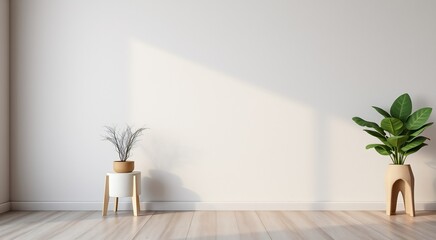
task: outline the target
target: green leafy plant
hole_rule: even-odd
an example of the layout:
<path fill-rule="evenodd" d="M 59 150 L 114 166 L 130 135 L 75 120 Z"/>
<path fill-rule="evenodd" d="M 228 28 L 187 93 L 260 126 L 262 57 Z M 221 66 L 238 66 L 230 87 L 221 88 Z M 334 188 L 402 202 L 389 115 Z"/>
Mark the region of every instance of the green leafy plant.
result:
<path fill-rule="evenodd" d="M 420 135 L 424 130 L 433 124 L 433 122 L 427 123 L 432 111 L 432 108 L 426 107 L 420 109 L 412 113 L 412 102 L 410 96 L 406 93 L 398 97 L 393 103 L 390 109 L 389 113 L 381 108 L 373 106 L 374 109 L 384 117 L 379 125 L 376 123 L 367 121 L 359 117 L 353 117 L 352 120 L 358 125 L 370 129 L 364 129 L 364 131 L 380 140 L 381 143 L 367 145 L 365 149 L 375 149 L 379 154 L 389 156 L 394 164 L 403 165 L 408 156 L 418 151 L 423 147 L 427 145 L 425 141 L 430 139 Z"/>
<path fill-rule="evenodd" d="M 110 142 L 114 145 L 119 156 L 120 161 L 124 162 L 129 158 L 131 150 L 134 146 L 138 139 L 138 138 L 146 128 L 140 128 L 134 131 L 133 132 L 131 126 L 127 126 L 124 130 L 118 131 L 116 127 L 111 127 L 105 126 L 106 134 L 103 139 Z"/>

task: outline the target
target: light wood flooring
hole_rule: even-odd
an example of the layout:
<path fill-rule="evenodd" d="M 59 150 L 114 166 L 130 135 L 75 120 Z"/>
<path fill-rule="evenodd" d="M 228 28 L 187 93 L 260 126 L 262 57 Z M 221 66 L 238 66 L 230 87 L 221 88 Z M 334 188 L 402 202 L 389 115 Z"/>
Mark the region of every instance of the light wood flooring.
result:
<path fill-rule="evenodd" d="M 239 239 L 335 239 L 436 239 L 436 212 L 417 212 L 417 216 L 413 218 L 403 214 L 392 216 L 387 216 L 381 211 L 195 211 L 173 212 L 141 212 L 139 217 L 133 217 L 131 211 L 109 212 L 107 217 L 102 217 L 100 211 L 40 211 L 35 212 L 15 211 L 0 214 L 0 239 L 96 239 L 174 239 L 178 240 L 187 239 L 195 240 L 206 239 L 228 240 Z"/>

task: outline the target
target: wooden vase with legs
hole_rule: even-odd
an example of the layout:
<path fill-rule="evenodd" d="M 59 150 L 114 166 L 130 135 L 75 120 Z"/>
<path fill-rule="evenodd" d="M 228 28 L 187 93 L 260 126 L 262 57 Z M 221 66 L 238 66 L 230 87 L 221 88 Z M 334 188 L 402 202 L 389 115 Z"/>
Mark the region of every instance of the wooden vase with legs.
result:
<path fill-rule="evenodd" d="M 386 215 L 394 215 L 396 212 L 397 201 L 400 191 L 403 197 L 405 213 L 413 217 L 415 216 L 414 190 L 414 176 L 410 165 L 396 165 L 392 164 L 388 166 L 386 177 L 386 192 L 387 196 L 386 205 Z"/>

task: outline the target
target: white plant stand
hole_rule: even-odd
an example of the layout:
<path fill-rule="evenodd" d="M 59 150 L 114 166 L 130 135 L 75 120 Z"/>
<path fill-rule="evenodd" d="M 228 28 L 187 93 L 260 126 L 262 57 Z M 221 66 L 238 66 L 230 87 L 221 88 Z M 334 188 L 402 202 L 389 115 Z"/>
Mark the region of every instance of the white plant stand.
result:
<path fill-rule="evenodd" d="M 106 216 L 110 197 L 114 197 L 114 212 L 118 212 L 118 197 L 131 197 L 132 199 L 133 212 L 134 216 L 138 216 L 138 212 L 140 211 L 139 195 L 141 194 L 141 171 L 134 171 L 130 173 L 107 173 L 105 178 L 104 199 L 102 214 L 102 216 Z"/>

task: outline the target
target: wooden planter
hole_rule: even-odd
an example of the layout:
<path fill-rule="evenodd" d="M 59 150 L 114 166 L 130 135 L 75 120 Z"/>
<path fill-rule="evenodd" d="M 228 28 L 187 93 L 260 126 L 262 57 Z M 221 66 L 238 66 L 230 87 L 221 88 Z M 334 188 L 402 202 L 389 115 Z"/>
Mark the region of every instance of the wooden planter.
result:
<path fill-rule="evenodd" d="M 401 192 L 403 197 L 404 202 L 404 206 L 406 213 L 413 217 L 415 214 L 414 191 L 414 176 L 410 165 L 394 165 L 392 164 L 388 166 L 386 177 L 386 192 L 387 196 L 386 205 L 386 214 L 391 215 L 395 214 L 399 192 Z"/>
<path fill-rule="evenodd" d="M 114 161 L 113 164 L 113 168 L 114 172 L 119 173 L 129 173 L 133 171 L 134 169 L 134 161 Z"/>

